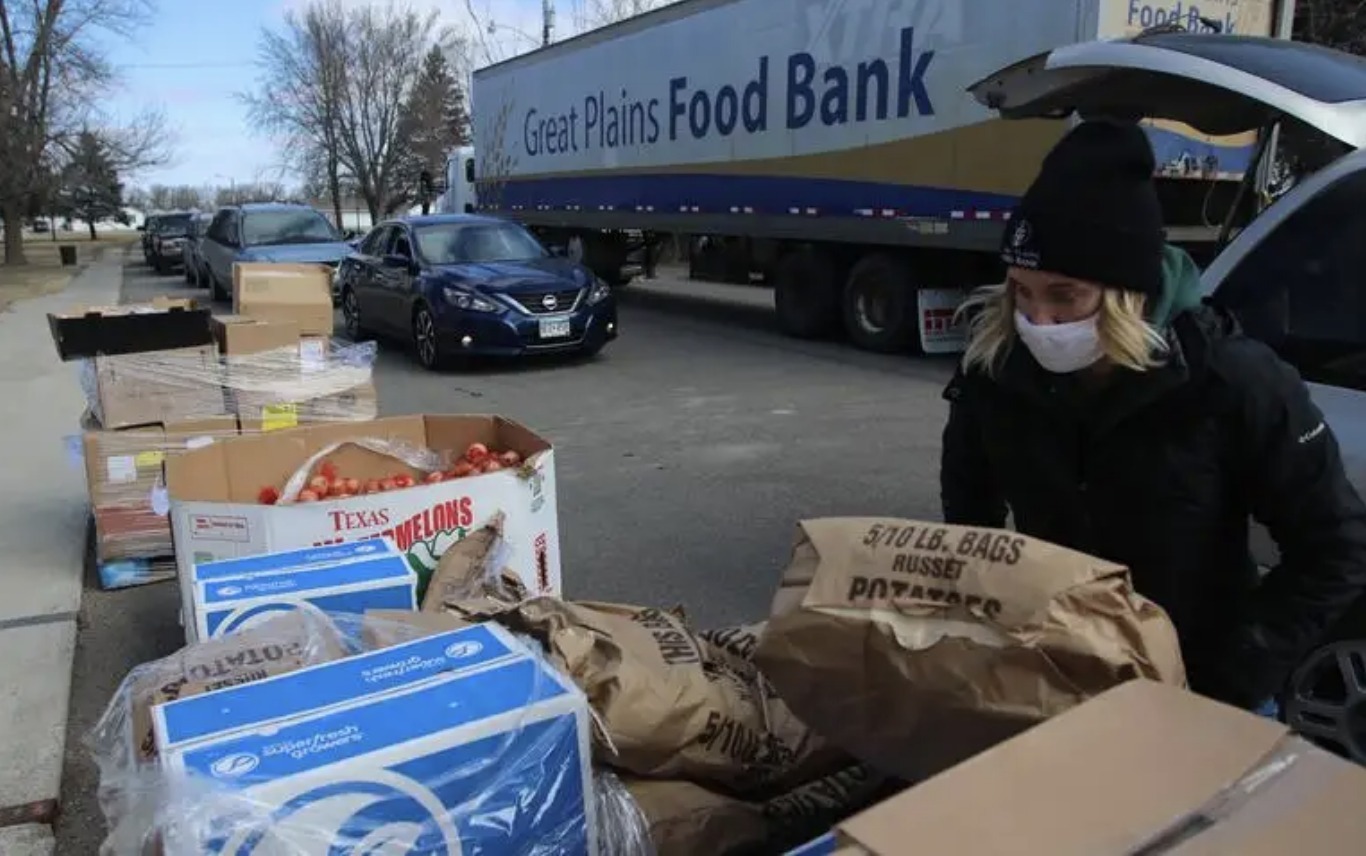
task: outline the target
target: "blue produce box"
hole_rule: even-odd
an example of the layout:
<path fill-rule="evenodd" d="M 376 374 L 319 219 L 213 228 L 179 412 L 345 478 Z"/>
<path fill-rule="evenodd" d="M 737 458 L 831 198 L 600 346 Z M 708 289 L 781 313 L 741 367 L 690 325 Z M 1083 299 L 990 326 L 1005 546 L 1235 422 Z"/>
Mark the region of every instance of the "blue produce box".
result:
<path fill-rule="evenodd" d="M 278 612 L 299 609 L 360 614 L 373 609 L 417 609 L 417 574 L 389 539 L 379 538 L 346 544 L 254 556 L 195 565 L 194 576 L 182 590 L 188 641 L 219 637 L 261 623 Z"/>
<path fill-rule="evenodd" d="M 445 658 L 451 646 L 475 667 L 453 671 L 439 667 L 385 668 L 371 655 L 345 659 L 265 681 L 162 706 L 157 719 L 170 786 L 164 839 L 167 854 L 388 853 L 454 854 L 595 853 L 596 833 L 592 808 L 588 705 L 580 691 L 537 658 L 514 653 L 491 659 L 467 652 L 490 641 L 484 625 L 381 651 L 393 663 Z M 312 697 L 312 710 L 297 712 Z M 269 687 L 265 694 L 244 692 Z"/>
<path fill-rule="evenodd" d="M 444 633 L 312 667 L 173 701 L 153 708 L 152 725 L 158 755 L 210 738 L 216 738 L 316 711 L 351 704 L 364 697 L 400 689 L 437 676 L 472 672 L 532 656 L 527 647 L 496 623 L 486 623 Z"/>

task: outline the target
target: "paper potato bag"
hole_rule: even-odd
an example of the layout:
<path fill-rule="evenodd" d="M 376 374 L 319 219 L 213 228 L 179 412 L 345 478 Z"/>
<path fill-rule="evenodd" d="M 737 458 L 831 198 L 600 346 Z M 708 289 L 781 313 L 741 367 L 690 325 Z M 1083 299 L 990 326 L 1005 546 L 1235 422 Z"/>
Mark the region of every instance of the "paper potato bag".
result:
<path fill-rule="evenodd" d="M 802 522 L 774 611 L 759 640 L 754 659 L 799 719 L 832 743 L 885 772 L 912 781 L 932 775 L 1120 683 L 1139 677 L 1183 685 L 1185 677 L 1175 629 L 1163 610 L 1134 591 L 1125 567 L 1009 531 L 882 518 L 829 518 Z"/>

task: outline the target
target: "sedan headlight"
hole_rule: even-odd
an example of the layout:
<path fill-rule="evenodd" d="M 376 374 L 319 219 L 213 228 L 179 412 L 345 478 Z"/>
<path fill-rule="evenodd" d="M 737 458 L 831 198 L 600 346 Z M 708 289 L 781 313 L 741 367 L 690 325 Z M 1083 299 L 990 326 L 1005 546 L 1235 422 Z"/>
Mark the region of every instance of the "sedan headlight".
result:
<path fill-rule="evenodd" d="M 594 305 L 601 302 L 611 295 L 611 288 L 603 281 L 595 278 L 588 295 L 587 301 L 588 305 Z"/>
<path fill-rule="evenodd" d="M 447 287 L 442 290 L 448 302 L 459 309 L 472 311 L 489 313 L 499 311 L 501 307 L 489 300 L 477 294 L 464 289 L 453 287 Z"/>

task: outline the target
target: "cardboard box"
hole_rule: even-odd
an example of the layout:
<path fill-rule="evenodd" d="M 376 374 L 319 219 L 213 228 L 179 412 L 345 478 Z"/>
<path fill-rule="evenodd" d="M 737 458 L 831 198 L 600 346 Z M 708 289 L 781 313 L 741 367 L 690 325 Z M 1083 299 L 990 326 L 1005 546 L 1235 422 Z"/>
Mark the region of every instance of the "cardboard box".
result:
<path fill-rule="evenodd" d="M 396 852 L 521 853 L 542 849 L 568 853 L 597 853 L 596 820 L 592 802 L 588 704 L 580 691 L 537 658 L 519 656 L 473 670 L 402 674 L 409 661 L 425 662 L 424 652 L 436 652 L 442 668 L 449 669 L 448 655 L 474 656 L 482 644 L 473 628 L 412 643 L 423 651 L 403 658 L 404 647 L 351 658 L 205 697 L 177 745 L 172 738 L 177 702 L 160 709 L 163 767 L 169 771 L 170 817 L 165 840 L 167 854 L 236 853 L 250 842 L 259 851 L 351 852 L 380 841 Z"/>
<path fill-rule="evenodd" d="M 211 309 L 196 307 L 193 301 L 160 297 L 147 304 L 132 304 L 109 307 L 85 307 L 48 315 L 50 330 L 60 358 L 65 361 L 101 356 L 202 346 L 213 342 L 209 326 Z"/>
<path fill-rule="evenodd" d="M 233 313 L 259 320 L 295 322 L 303 336 L 331 336 L 334 329 L 334 311 L 331 292 L 332 269 L 325 265 L 311 264 L 273 264 L 252 263 L 233 265 Z"/>
<path fill-rule="evenodd" d="M 268 321 L 235 315 L 215 316 L 211 322 L 214 339 L 218 346 L 219 352 L 228 357 L 247 355 L 283 348 L 297 348 L 301 345 L 299 325 L 291 320 Z"/>
<path fill-rule="evenodd" d="M 234 392 L 234 408 L 243 434 L 275 431 L 323 423 L 374 421 L 379 415 L 377 391 L 370 380 L 331 394 L 302 398 L 283 399 L 266 392 Z"/>
<path fill-rule="evenodd" d="M 448 673 L 465 673 L 531 657 L 528 648 L 500 626 L 492 622 L 457 629 L 415 640 L 384 650 L 373 651 L 339 660 L 335 669 L 318 668 L 319 664 L 298 671 L 282 672 L 254 682 L 236 684 L 211 692 L 168 702 L 152 709 L 152 724 L 157 750 L 182 749 L 223 734 L 259 727 L 320 709 L 353 702 L 362 697 L 403 688 Z M 281 681 L 288 673 L 296 676 L 293 681 Z"/>
<path fill-rule="evenodd" d="M 913 840 L 918 851 L 970 853 L 979 856 L 1047 853 L 1051 856 L 1091 856 L 1107 854 L 1280 856 L 1287 853 L 1357 853 L 1366 839 L 1366 771 L 1289 734 L 1284 725 L 1166 685 L 1133 680 L 900 794 L 841 825 L 834 835 L 798 853 L 902 854 Z"/>
<path fill-rule="evenodd" d="M 91 417 L 82 436 L 82 447 L 90 505 L 95 525 L 97 561 L 102 563 L 127 559 L 154 558 L 173 555 L 170 522 L 164 514 L 157 514 L 153 494 L 161 480 L 165 457 L 237 435 L 237 422 L 230 417 L 119 430 L 101 430 L 93 426 Z"/>
<path fill-rule="evenodd" d="M 193 348 L 96 357 L 81 364 L 81 382 L 89 409 L 103 428 L 110 429 L 201 419 L 230 415 L 222 388 L 223 378 L 216 348 L 211 344 Z"/>
<path fill-rule="evenodd" d="M 532 594 L 557 594 L 562 590 L 554 450 L 547 441 L 515 422 L 496 416 L 407 416 L 354 423 L 338 423 L 249 435 L 176 457 L 167 463 L 167 480 L 179 571 L 187 578 L 198 563 L 263 553 L 343 543 L 381 536 L 392 538 L 422 579 L 421 591 L 444 550 L 503 511 L 505 539 L 511 550 L 508 564 Z M 347 443 L 357 439 L 378 440 L 412 447 L 462 451 L 475 441 L 521 453 L 527 463 L 519 469 L 354 498 L 293 505 L 259 505 L 262 487 L 280 488 L 310 458 L 335 447 L 327 456 L 342 475 L 361 479 L 380 478 L 403 472 L 421 476 L 391 457 Z"/>
<path fill-rule="evenodd" d="M 381 538 L 333 547 L 290 551 L 195 565 L 194 576 L 182 586 L 182 598 L 188 597 L 185 624 L 188 642 L 220 637 L 255 625 L 283 611 L 304 610 L 362 615 L 369 609 L 416 609 L 417 576 L 390 540 Z"/>

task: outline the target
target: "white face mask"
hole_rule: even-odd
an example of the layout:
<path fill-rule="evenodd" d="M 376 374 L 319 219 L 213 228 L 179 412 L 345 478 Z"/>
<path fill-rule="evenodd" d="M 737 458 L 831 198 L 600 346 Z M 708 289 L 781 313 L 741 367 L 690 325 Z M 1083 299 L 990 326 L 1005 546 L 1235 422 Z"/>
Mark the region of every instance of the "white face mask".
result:
<path fill-rule="evenodd" d="M 1015 328 L 1021 340 L 1042 367 L 1051 373 L 1066 374 L 1082 370 L 1096 363 L 1103 355 L 1100 345 L 1097 326 L 1097 315 L 1075 322 L 1046 325 L 1035 325 L 1020 312 L 1015 311 Z"/>

